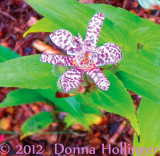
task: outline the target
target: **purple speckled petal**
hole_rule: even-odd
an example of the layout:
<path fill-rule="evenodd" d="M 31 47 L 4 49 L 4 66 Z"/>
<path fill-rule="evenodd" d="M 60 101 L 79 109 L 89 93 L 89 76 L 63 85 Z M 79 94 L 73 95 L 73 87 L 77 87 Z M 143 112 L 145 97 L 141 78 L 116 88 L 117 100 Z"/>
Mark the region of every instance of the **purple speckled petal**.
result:
<path fill-rule="evenodd" d="M 89 70 L 85 73 L 90 77 L 91 77 L 95 84 L 101 89 L 105 91 L 109 89 L 110 83 L 106 76 L 104 74 L 101 70 L 100 68 L 93 68 Z"/>
<path fill-rule="evenodd" d="M 119 62 L 122 58 L 123 56 L 121 52 L 121 48 L 117 45 L 112 43 L 107 43 L 102 46 L 97 48 L 100 49 L 97 52 L 97 57 L 98 57 L 96 62 L 95 63 L 96 66 L 100 66 L 110 64 L 115 64 Z"/>
<path fill-rule="evenodd" d="M 41 56 L 41 57 L 40 61 L 43 62 L 45 62 L 56 65 L 69 66 L 74 66 L 73 62 L 71 57 L 66 56 L 62 55 L 48 54 L 44 54 L 44 52 Z"/>
<path fill-rule="evenodd" d="M 80 47 L 80 46 L 77 40 L 76 41 L 76 37 L 73 36 L 72 33 L 66 30 L 62 29 L 58 30 L 56 30 L 56 31 L 50 34 L 50 37 L 53 43 L 57 45 L 58 47 L 62 48 L 62 49 L 70 54 L 73 54 L 74 56 L 75 51 L 79 49 Z"/>
<path fill-rule="evenodd" d="M 60 79 L 60 82 L 64 92 L 67 92 L 71 90 L 72 89 L 74 89 L 78 87 L 79 86 L 82 79 L 82 72 L 80 70 L 73 68 L 71 69 L 70 69 L 63 74 Z"/>
<path fill-rule="evenodd" d="M 87 33 L 85 39 L 85 43 L 88 45 L 96 47 L 97 45 L 98 40 L 99 36 L 99 34 L 100 34 L 104 19 L 105 18 L 103 14 L 102 13 L 98 13 L 94 15 L 91 19 L 89 23 Z"/>

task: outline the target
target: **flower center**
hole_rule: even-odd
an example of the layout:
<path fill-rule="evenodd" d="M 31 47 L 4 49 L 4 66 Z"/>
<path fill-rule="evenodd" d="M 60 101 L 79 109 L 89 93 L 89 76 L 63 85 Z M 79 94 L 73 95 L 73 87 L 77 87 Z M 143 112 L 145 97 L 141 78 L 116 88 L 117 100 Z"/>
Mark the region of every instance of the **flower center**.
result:
<path fill-rule="evenodd" d="M 75 65 L 77 67 L 81 69 L 90 69 L 94 67 L 95 67 L 95 63 L 94 63 L 92 54 L 90 52 L 86 51 L 83 53 L 81 53 L 77 54 L 77 55 L 73 61 L 73 62 Z"/>

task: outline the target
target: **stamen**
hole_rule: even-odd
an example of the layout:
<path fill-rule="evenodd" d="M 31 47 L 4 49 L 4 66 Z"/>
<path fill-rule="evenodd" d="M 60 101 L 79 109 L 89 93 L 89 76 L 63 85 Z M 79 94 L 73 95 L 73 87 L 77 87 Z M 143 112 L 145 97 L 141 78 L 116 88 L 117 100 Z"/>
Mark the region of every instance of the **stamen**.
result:
<path fill-rule="evenodd" d="M 77 58 L 74 58 L 73 61 L 74 65 L 78 68 L 82 69 L 82 70 L 94 68 L 95 66 L 95 64 L 93 60 L 92 54 L 87 51 L 86 51 L 82 60 L 80 62 L 80 59 L 77 60 Z"/>

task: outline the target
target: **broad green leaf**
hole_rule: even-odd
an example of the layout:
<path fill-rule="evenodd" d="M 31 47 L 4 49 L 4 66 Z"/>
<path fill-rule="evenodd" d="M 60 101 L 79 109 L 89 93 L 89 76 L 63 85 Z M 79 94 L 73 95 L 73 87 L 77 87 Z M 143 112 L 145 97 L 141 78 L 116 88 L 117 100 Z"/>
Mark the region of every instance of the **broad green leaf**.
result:
<path fill-rule="evenodd" d="M 78 35 L 77 29 L 78 27 L 79 33 L 84 37 L 85 34 L 83 33 L 86 33 L 87 26 L 90 19 L 95 12 L 95 10 L 90 8 L 83 4 L 74 0 L 51 0 L 45 0 L 47 1 L 39 0 L 26 0 L 27 3 L 32 6 L 35 10 L 41 14 L 49 20 L 50 20 L 57 24 L 56 28 L 56 30 L 58 25 L 60 29 L 61 28 L 68 29 L 70 32 L 71 30 L 74 35 Z M 79 20 L 82 19 L 84 20 Z"/>
<path fill-rule="evenodd" d="M 129 94 L 121 81 L 112 73 L 108 71 L 103 71 L 108 78 L 111 84 L 109 90 L 107 91 L 103 91 L 98 89 L 97 91 L 87 93 L 81 96 L 81 98 L 78 96 L 76 96 L 77 101 L 92 105 L 98 107 L 107 111 L 108 112 L 115 113 L 120 115 L 128 119 L 131 123 L 131 124 L 138 134 L 139 134 L 139 132 L 135 110 L 133 102 L 130 95 Z"/>
<path fill-rule="evenodd" d="M 4 101 L 0 103 L 0 108 L 12 106 L 15 106 L 23 104 L 27 104 L 35 102 L 47 102 L 49 101 L 45 98 L 35 90 L 29 89 L 18 89 L 16 90 L 11 92 L 7 94 L 7 96 Z"/>
<path fill-rule="evenodd" d="M 137 29 L 134 32 L 133 30 L 133 34 L 135 37 L 136 43 L 138 43 L 139 47 L 137 52 L 141 55 L 142 55 L 142 57 L 144 56 L 151 61 L 151 62 L 160 67 L 160 26 L 158 25 L 154 25 L 156 26 L 149 27 L 145 27 Z"/>
<path fill-rule="evenodd" d="M 86 5 L 81 3 L 74 0 L 65 0 L 67 1 L 59 0 L 60 1 L 49 0 L 45 1 L 39 0 L 30 1 L 32 0 L 27 0 L 27 4 L 28 3 L 40 13 L 45 17 L 39 21 L 36 25 L 30 28 L 25 34 L 25 35 L 30 32 L 37 32 L 37 27 L 39 27 L 38 31 L 40 30 L 39 29 L 44 32 L 48 32 L 53 31 L 59 29 L 66 29 L 73 33 L 76 36 L 80 33 L 84 39 L 87 30 L 88 24 L 92 16 L 97 12 L 102 12 L 94 9 L 94 6 L 92 10 L 88 5 Z M 98 43 L 99 46 L 105 44 L 106 42 L 110 42 L 115 43 L 121 46 L 122 49 L 135 50 L 136 50 L 137 46 L 135 43 L 133 45 L 134 40 L 126 29 L 118 23 L 114 22 L 113 23 L 109 17 L 108 19 L 108 12 L 103 11 L 106 17 L 104 22 Z M 138 16 L 134 15 L 132 16 L 135 17 L 135 21 L 137 21 Z M 114 7 L 109 10 L 113 12 L 114 12 L 115 8 Z M 48 27 L 43 27 L 47 22 Z M 114 14 L 115 18 L 119 15 L 118 14 Z M 123 15 L 123 10 L 122 12 L 119 16 Z M 96 5 L 98 10 L 98 5 Z M 139 26 L 139 22 L 137 25 Z M 107 8 L 103 9 L 106 10 Z M 130 21 L 129 18 L 128 21 Z"/>
<path fill-rule="evenodd" d="M 62 29 L 60 28 L 66 29 L 72 32 L 76 37 L 78 32 L 79 33 L 84 37 L 86 33 L 88 23 L 90 19 L 96 12 L 103 12 L 106 18 L 104 22 L 98 43 L 98 45 L 101 45 L 107 42 L 112 42 L 117 44 L 121 46 L 121 47 L 124 53 L 124 49 L 128 51 L 136 52 L 137 50 L 137 42 L 135 42 L 135 36 L 131 34 L 135 29 L 148 26 L 148 27 L 152 26 L 156 26 L 154 23 L 148 20 L 141 18 L 134 14 L 130 12 L 123 9 L 114 7 L 112 6 L 101 4 L 88 4 L 86 5 L 76 1 L 77 0 L 65 0 L 67 1 L 59 0 L 60 1 L 52 0 L 45 0 L 47 1 L 39 0 L 26 0 L 27 4 L 28 3 L 35 9 L 45 17 L 41 20 L 26 33 L 33 32 L 37 32 L 37 27 L 38 27 L 43 31 L 49 32 L 58 29 Z M 47 26 L 43 30 L 43 25 L 46 25 L 47 22 Z M 152 36 L 155 36 L 155 31 Z M 78 26 L 81 25 L 81 27 Z M 84 20 L 79 20 L 82 19 Z"/>
<path fill-rule="evenodd" d="M 136 45 L 134 39 L 130 34 L 127 29 L 124 29 L 124 27 L 122 27 L 117 24 L 106 18 L 105 18 L 102 28 L 101 33 L 98 40 L 98 46 L 100 46 L 106 43 L 107 42 L 118 44 L 121 48 L 123 53 L 124 52 L 126 52 L 122 50 L 126 49 L 129 51 L 132 50 L 132 51 L 136 51 L 137 46 Z"/>
<path fill-rule="evenodd" d="M 55 96 L 56 92 L 55 90 L 51 88 L 52 89 L 39 89 L 39 94 L 40 92 L 42 96 L 43 95 L 46 98 L 53 102 L 58 107 L 60 111 L 66 112 L 73 116 L 80 123 L 84 125 L 84 127 L 88 129 L 88 125 L 86 121 L 80 106 L 80 104 L 75 98 L 75 97 L 60 98 L 56 98 Z"/>
<path fill-rule="evenodd" d="M 160 4 L 160 0 L 138 0 L 139 4 L 144 8 L 152 10 L 159 10 Z"/>
<path fill-rule="evenodd" d="M 157 102 L 158 103 L 160 103 L 160 95 L 159 97 L 160 89 L 160 68 L 152 64 L 152 62 L 151 62 L 145 58 L 140 56 L 140 54 L 133 54 L 135 55 L 128 54 L 128 56 L 123 56 L 126 57 L 125 59 L 121 61 L 117 75 L 119 78 L 124 84 L 126 88 L 140 95 L 145 96 Z"/>
<path fill-rule="evenodd" d="M 102 33 L 100 36 L 99 43 L 112 42 L 117 44 L 123 49 L 121 50 L 125 49 L 124 54 L 125 50 L 127 53 L 128 51 L 135 52 L 137 51 L 137 42 L 135 42 L 135 33 L 133 33 L 134 30 L 141 27 L 144 27 L 149 26 L 147 27 L 155 26 L 159 26 L 146 19 L 138 17 L 138 16 L 124 9 L 111 6 L 112 5 L 98 4 L 88 4 L 86 5 L 96 10 L 96 12 L 102 12 L 105 16 L 107 19 L 105 24 L 106 25 L 102 27 Z M 110 25 L 114 25 L 114 27 L 112 30 L 111 28 L 107 30 L 106 27 L 113 27 Z M 157 34 L 154 31 L 153 35 Z M 127 48 L 127 52 L 126 50 Z"/>
<path fill-rule="evenodd" d="M 98 43 L 98 45 L 101 45 L 107 42 L 112 42 L 117 44 L 121 46 L 122 50 L 123 48 L 134 51 L 137 50 L 137 46 L 134 42 L 134 37 L 129 33 L 131 32 L 135 29 L 144 26 L 148 26 L 155 25 L 154 23 L 148 20 L 141 18 L 140 18 L 136 15 L 130 12 L 123 9 L 114 7 L 112 6 L 100 4 L 88 4 L 86 5 L 76 1 L 77 0 L 65 0 L 67 1 L 59 0 L 60 1 L 48 0 L 45 1 L 41 0 L 27 0 L 26 2 L 28 3 L 35 9 L 45 17 L 39 21 L 36 25 L 30 28 L 25 34 L 26 35 L 30 32 L 38 32 L 36 31 L 48 32 L 53 31 L 59 29 L 66 29 L 72 32 L 76 37 L 79 32 L 81 34 L 83 38 L 84 38 L 90 18 L 97 12 L 101 12 L 104 13 L 105 17 L 106 17 L 104 22 Z M 42 26 L 47 25 L 47 28 Z M 81 27 L 78 26 L 81 25 Z"/>
<path fill-rule="evenodd" d="M 147 98 L 143 98 L 140 104 L 138 111 L 138 120 L 140 131 L 140 143 L 137 138 L 135 134 L 134 139 L 134 141 L 133 146 L 138 148 L 143 147 L 145 148 L 145 152 L 142 152 L 146 154 L 146 156 L 153 155 L 154 155 L 154 151 L 158 152 L 157 151 L 157 147 L 158 149 L 160 146 L 160 137 L 159 133 L 160 127 L 160 105 L 154 102 Z M 151 148 L 153 149 L 150 152 L 149 150 L 147 155 L 146 149 L 150 147 Z M 136 150 L 134 156 L 138 155 L 137 153 L 136 155 Z M 152 154 L 149 154 L 150 153 Z"/>
<path fill-rule="evenodd" d="M 22 140 L 25 137 L 36 133 L 43 129 L 44 129 L 48 126 L 54 121 L 55 121 L 55 117 L 49 112 L 40 112 L 40 113 L 33 116 L 25 121 L 21 127 L 21 130 L 23 133 L 21 137 Z"/>
<path fill-rule="evenodd" d="M 55 22 L 46 18 L 43 18 L 40 20 L 35 24 L 27 31 L 25 32 L 23 36 L 25 37 L 28 33 L 37 32 L 53 32 L 54 30 L 60 28 L 54 23 Z"/>
<path fill-rule="evenodd" d="M 5 61 L 8 60 L 19 57 L 19 54 L 18 54 L 10 49 L 6 47 L 0 45 L 0 63 Z"/>
<path fill-rule="evenodd" d="M 118 25 L 114 24 L 113 22 L 108 19 L 105 19 L 100 36 L 98 42 L 98 44 L 99 46 L 105 44 L 103 43 L 110 42 L 115 43 L 119 45 L 123 48 L 127 48 L 129 50 L 133 50 L 134 48 L 135 52 L 137 50 L 137 46 L 136 43 L 133 44 L 134 41 L 131 36 L 130 37 L 128 31 Z M 52 32 L 58 29 L 66 29 L 72 32 L 72 34 L 74 29 L 66 28 L 63 24 L 61 25 L 56 25 L 51 22 L 51 20 L 48 20 L 46 17 L 42 19 L 29 29 L 24 35 L 25 37 L 28 33 L 37 32 Z M 86 21 L 86 25 L 83 25 L 85 31 L 79 34 L 85 34 L 87 31 L 87 24 L 89 23 L 89 19 L 87 23 Z M 81 30 L 76 28 L 75 32 L 76 31 L 77 32 L 75 36 L 77 36 L 77 35 Z M 47 22 L 47 27 L 44 27 L 43 24 L 44 26 Z M 121 37 L 116 37 L 119 36 Z M 131 39 L 126 39 L 129 38 Z M 78 28 L 78 25 L 77 26 Z"/>
<path fill-rule="evenodd" d="M 138 17 L 138 16 L 124 9 L 116 7 L 110 5 L 102 4 L 87 4 L 87 6 L 96 10 L 96 12 L 100 12 L 106 15 L 105 16 L 105 17 L 110 20 L 114 23 L 124 28 L 129 31 L 133 31 L 135 29 L 139 27 L 143 27 L 155 25 L 154 23 L 146 19 Z M 117 37 L 121 37 L 119 36 L 117 35 Z"/>
<path fill-rule="evenodd" d="M 84 114 L 84 116 L 87 122 L 87 124 L 91 126 L 92 124 L 96 124 L 100 122 L 98 121 L 101 121 L 101 117 L 97 115 L 93 114 Z M 79 123 L 76 119 L 77 118 L 72 117 L 74 116 L 68 115 L 67 115 L 64 120 L 64 123 L 65 121 L 67 125 L 65 126 L 67 127 L 71 126 L 71 125 Z"/>
<path fill-rule="evenodd" d="M 98 107 L 91 105 L 92 104 L 87 105 L 83 103 L 80 103 L 81 108 L 83 112 L 83 113 L 88 114 L 95 114 L 101 116 L 102 116 L 102 113 Z"/>
<path fill-rule="evenodd" d="M 0 63 L 0 86 L 3 87 L 16 87 L 34 89 L 45 88 L 49 88 L 53 86 L 55 86 L 57 79 L 52 73 L 52 65 L 45 63 L 40 62 L 40 55 L 34 55 L 30 56 L 27 56 L 14 59 Z"/>

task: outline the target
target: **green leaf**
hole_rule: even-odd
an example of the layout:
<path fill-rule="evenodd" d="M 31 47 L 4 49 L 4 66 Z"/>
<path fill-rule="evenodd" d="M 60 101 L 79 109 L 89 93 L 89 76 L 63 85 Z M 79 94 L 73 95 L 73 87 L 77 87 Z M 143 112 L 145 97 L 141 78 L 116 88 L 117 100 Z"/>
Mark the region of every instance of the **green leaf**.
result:
<path fill-rule="evenodd" d="M 82 102 L 77 101 L 75 97 L 61 98 L 56 98 L 55 95 L 56 94 L 55 90 L 51 89 L 40 89 L 39 92 L 40 93 L 45 97 L 51 101 L 55 103 L 55 104 L 58 108 L 59 111 L 61 111 L 69 113 L 68 118 L 67 117 L 66 121 L 71 115 L 73 119 L 73 121 L 80 123 L 86 128 L 88 129 L 88 124 L 89 126 L 91 122 L 89 122 L 87 121 L 91 119 L 86 118 L 86 114 L 89 114 L 87 115 L 88 117 L 91 113 L 94 117 L 95 116 L 98 118 L 97 114 L 101 116 L 102 114 L 98 107 L 93 106 L 91 105 L 87 105 Z M 70 126 L 70 122 L 68 123 L 67 121 L 67 125 Z"/>
<path fill-rule="evenodd" d="M 82 98 L 81 98 L 77 96 L 76 95 L 77 101 L 81 102 L 84 101 L 84 103 L 92 105 L 98 107 L 107 111 L 108 112 L 115 113 L 120 115 L 130 120 L 132 126 L 139 135 L 139 132 L 135 110 L 133 102 L 130 95 L 129 94 L 121 81 L 112 73 L 108 71 L 103 71 L 109 80 L 111 84 L 110 87 L 108 91 L 103 91 L 98 89 L 97 91 L 84 94 L 83 96 L 82 94 Z"/>
<path fill-rule="evenodd" d="M 19 57 L 19 54 L 16 53 L 10 49 L 6 47 L 0 45 L 0 63 L 5 61 L 8 60 L 18 57 Z"/>
<path fill-rule="evenodd" d="M 160 105 L 155 102 L 154 102 L 147 98 L 143 98 L 140 104 L 138 111 L 138 120 L 140 131 L 140 143 L 137 138 L 135 134 L 134 139 L 133 147 L 138 147 L 136 148 L 145 147 L 145 152 L 142 153 L 145 153 L 147 155 L 154 155 L 154 148 L 156 152 L 157 151 L 157 147 L 160 147 L 160 137 L 159 133 L 160 125 Z M 148 152 L 152 154 L 148 154 L 146 153 L 146 149 L 150 147 L 152 150 Z M 139 155 L 135 153 L 134 156 Z"/>
<path fill-rule="evenodd" d="M 51 32 L 58 29 L 66 29 L 73 33 L 76 37 L 78 33 L 80 33 L 84 39 L 84 37 L 86 33 L 88 24 L 90 19 L 96 12 L 100 12 L 104 13 L 105 17 L 106 17 L 104 22 L 98 43 L 98 45 L 101 45 L 107 42 L 112 42 L 117 44 L 121 46 L 122 49 L 134 50 L 135 51 L 137 50 L 137 46 L 134 42 L 134 38 L 129 34 L 135 29 L 144 26 L 148 26 L 155 25 L 154 23 L 148 20 L 141 18 L 140 18 L 136 15 L 130 12 L 120 8 L 112 7 L 114 6 L 95 4 L 88 4 L 86 5 L 76 1 L 77 0 L 67 0 L 65 1 L 61 0 L 57 1 L 53 0 L 45 0 L 47 1 L 39 0 L 27 0 L 27 4 L 28 3 L 35 9 L 45 17 L 38 22 L 37 22 L 35 26 L 32 27 L 24 34 L 27 35 L 27 33 L 40 31 L 45 32 Z M 45 28 L 44 25 L 48 25 Z M 81 27 L 78 26 L 81 25 Z"/>
<path fill-rule="evenodd" d="M 138 17 L 138 16 L 124 9 L 116 7 L 110 5 L 102 4 L 88 4 L 86 5 L 96 10 L 96 12 L 100 12 L 106 15 L 105 16 L 105 17 L 110 20 L 114 23 L 129 31 L 133 31 L 135 29 L 139 27 L 143 27 L 155 25 L 154 23 L 146 19 Z M 119 37 L 118 34 L 117 36 Z"/>
<path fill-rule="evenodd" d="M 148 59 L 153 63 L 158 66 L 160 67 L 160 26 L 158 25 L 154 25 L 156 26 L 149 27 L 145 27 L 137 29 L 134 32 L 133 30 L 133 34 L 135 37 L 136 42 L 139 46 L 138 54 L 139 53 L 143 58 L 144 56 Z"/>
<path fill-rule="evenodd" d="M 118 44 L 121 48 L 123 53 L 128 51 L 135 52 L 137 51 L 137 44 L 135 41 L 135 34 L 132 32 L 136 29 L 140 27 L 144 27 L 148 26 L 149 27 L 154 26 L 156 25 L 152 22 L 146 19 L 138 17 L 138 16 L 124 9 L 115 7 L 110 5 L 102 4 L 88 4 L 86 5 L 96 10 L 96 12 L 100 12 L 104 14 L 106 19 L 106 24 L 104 21 L 104 25 L 102 28 L 102 32 L 101 34 L 98 42 L 100 43 L 111 42 Z"/>
<path fill-rule="evenodd" d="M 90 104 L 89 105 L 83 104 L 85 103 L 80 103 L 80 106 L 83 112 L 83 113 L 88 114 L 95 114 L 101 116 L 103 115 L 99 108 Z"/>
<path fill-rule="evenodd" d="M 159 95 L 160 89 L 160 78 L 159 80 L 160 74 L 160 68 L 152 64 L 152 62 L 151 62 L 138 54 L 132 54 L 134 55 L 128 54 L 128 56 L 123 56 L 127 58 L 125 58 L 121 61 L 117 75 L 119 78 L 124 84 L 126 88 L 140 95 L 145 96 L 159 103 L 160 103 L 160 99 Z"/>
<path fill-rule="evenodd" d="M 110 8 L 110 6 L 105 5 L 104 9 L 99 9 L 99 6 L 103 6 L 101 5 L 94 5 L 92 10 L 90 6 L 81 3 L 74 0 L 67 0 L 65 1 L 61 0 L 57 1 L 49 0 L 45 1 L 39 0 L 27 0 L 27 4 L 28 3 L 40 13 L 45 17 L 38 22 L 37 22 L 35 26 L 31 27 L 25 34 L 26 35 L 31 32 L 37 32 L 37 27 L 39 27 L 38 30 L 39 32 L 39 29 L 44 32 L 48 32 L 53 31 L 59 29 L 66 29 L 73 33 L 73 35 L 77 36 L 79 32 L 82 36 L 84 38 L 87 31 L 88 24 L 92 16 L 97 12 L 102 12 L 104 13 L 106 18 L 105 19 L 99 39 L 98 44 L 98 46 L 105 44 L 107 42 L 111 42 L 115 43 L 119 45 L 124 49 L 124 48 L 130 50 L 136 50 L 137 47 L 135 43 L 133 45 L 134 39 L 130 39 L 132 38 L 127 29 L 124 29 L 124 26 L 121 26 L 118 22 L 118 24 L 115 22 L 120 20 L 116 20 L 112 22 L 108 15 L 108 12 L 104 11 L 109 8 L 111 12 L 113 12 L 117 9 L 114 7 Z M 128 12 L 129 16 L 127 20 L 126 26 L 129 23 L 130 19 L 129 18 L 133 16 L 134 20 L 134 21 L 138 21 L 141 19 L 139 17 Z M 117 14 L 114 15 L 114 18 L 123 16 L 123 10 L 119 15 L 117 10 Z M 139 23 L 136 23 L 137 25 L 139 28 Z M 47 28 L 43 26 L 47 24 Z M 123 19 L 125 19 L 125 15 Z M 125 14 L 127 14 L 126 11 Z M 81 27 L 78 26 L 81 25 Z"/>
<path fill-rule="evenodd" d="M 84 114 L 84 116 L 87 122 L 87 124 L 91 126 L 92 124 L 96 124 L 98 122 L 100 122 L 98 121 L 102 119 L 97 115 L 93 114 Z M 65 121 L 67 125 L 65 126 L 67 127 L 71 126 L 71 125 L 79 123 L 78 120 L 75 120 L 77 119 L 70 115 L 67 115 L 64 120 L 64 123 Z"/>
<path fill-rule="evenodd" d="M 60 28 L 68 29 L 70 32 L 72 29 L 72 33 L 75 35 L 77 35 L 78 34 L 77 29 L 78 28 L 80 33 L 83 32 L 83 33 L 86 32 L 87 26 L 90 19 L 95 12 L 95 10 L 90 8 L 83 4 L 74 0 L 65 0 L 67 1 L 61 0 L 45 0 L 47 1 L 39 0 L 26 0 L 26 2 L 30 5 L 38 12 L 48 19 L 54 22 Z M 80 34 L 84 37 L 85 34 Z M 84 20 L 79 20 L 82 19 Z M 81 28 L 80 26 L 81 24 Z M 57 30 L 57 27 L 56 28 Z"/>
<path fill-rule="evenodd" d="M 56 92 L 54 89 L 50 88 L 51 89 L 39 89 L 39 93 L 40 93 L 46 98 L 53 102 L 57 106 L 60 111 L 66 112 L 70 114 L 78 121 L 79 121 L 79 123 L 83 124 L 86 129 L 88 129 L 88 125 L 86 121 L 80 106 L 80 104 L 75 98 L 75 97 L 60 98 L 56 98 L 55 96 Z"/>
<path fill-rule="evenodd" d="M 43 129 L 44 129 L 48 126 L 54 121 L 55 121 L 55 117 L 49 112 L 40 112 L 40 113 L 33 116 L 25 121 L 21 127 L 21 131 L 23 132 L 23 136 L 22 134 L 21 139 L 22 139 L 27 136 L 30 135 L 34 134 L 38 132 Z"/>
<path fill-rule="evenodd" d="M 35 90 L 27 89 L 18 89 L 16 90 L 11 92 L 7 94 L 7 96 L 4 101 L 0 103 L 0 108 L 12 106 L 15 106 L 23 104 L 27 104 L 35 102 L 48 102 L 48 100 L 41 95 Z"/>
<path fill-rule="evenodd" d="M 137 47 L 135 43 L 133 45 L 134 40 L 130 38 L 132 37 L 130 35 L 129 37 L 128 31 L 124 29 L 125 28 L 119 26 L 115 24 L 111 21 L 109 19 L 105 19 L 100 36 L 98 42 L 98 44 L 99 46 L 105 44 L 103 43 L 110 42 L 115 43 L 121 46 L 123 50 L 124 47 L 131 50 L 135 49 L 135 51 Z M 24 35 L 25 37 L 28 33 L 37 32 L 52 32 L 58 29 L 66 29 L 74 33 L 73 31 L 75 30 L 75 37 L 79 33 L 84 36 L 84 35 L 87 31 L 87 24 L 89 23 L 89 19 L 86 23 L 86 25 L 84 25 L 80 28 L 84 27 L 84 31 L 81 31 L 81 29 L 70 29 L 70 27 L 68 27 L 62 24 L 60 25 L 56 25 L 51 22 L 52 21 L 47 19 L 46 17 L 42 19 L 29 29 Z M 44 27 L 44 26 L 47 22 L 47 27 Z M 121 36 L 122 37 L 117 37 L 117 36 Z M 78 28 L 78 23 L 77 26 Z M 129 38 L 131 39 L 126 39 Z"/>
<path fill-rule="evenodd" d="M 33 55 L 31 56 L 27 56 L 14 59 L 1 63 L 0 64 L 0 86 L 3 87 L 16 87 L 34 89 L 45 88 L 49 88 L 56 84 L 57 79 L 52 73 L 52 65 L 45 63 L 40 62 L 40 55 Z"/>
<path fill-rule="evenodd" d="M 109 18 L 105 18 L 102 28 L 101 33 L 98 40 L 98 46 L 100 46 L 106 43 L 107 42 L 109 43 L 113 43 L 118 44 L 121 48 L 123 53 L 125 52 L 124 49 L 127 49 L 128 51 L 132 50 L 135 51 L 137 47 L 136 48 L 135 42 L 133 38 L 130 34 L 128 30 L 123 27 L 122 27 L 108 19 Z"/>
<path fill-rule="evenodd" d="M 29 33 L 36 32 L 53 32 L 54 30 L 59 28 L 54 22 L 46 18 L 43 18 L 40 20 L 35 24 L 27 31 L 24 33 L 23 37 L 27 37 L 25 36 Z"/>
<path fill-rule="evenodd" d="M 93 124 L 99 123 L 99 122 L 101 119 L 100 115 L 101 116 L 103 115 L 99 108 L 95 106 L 91 105 L 87 105 L 83 103 L 80 103 L 80 106 L 83 113 L 85 119 L 87 123 L 87 124 L 91 126 Z M 79 121 L 73 116 L 69 114 L 69 115 L 66 116 L 64 120 L 64 122 L 68 123 L 67 124 L 66 127 L 68 127 L 74 124 L 79 123 Z"/>
<path fill-rule="evenodd" d="M 158 7 L 160 7 L 160 0 L 138 0 L 139 3 L 143 8 L 148 9 L 155 10 L 159 10 Z"/>

